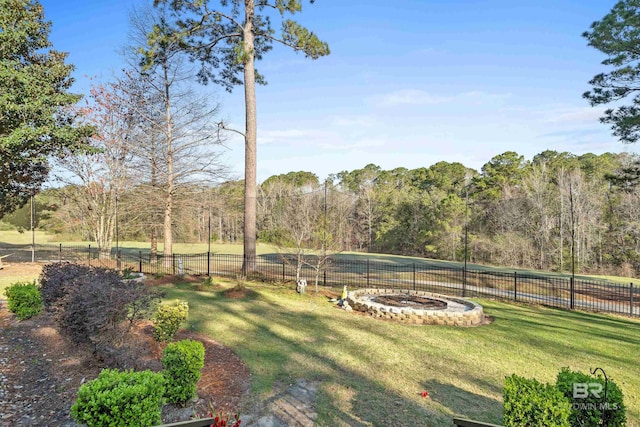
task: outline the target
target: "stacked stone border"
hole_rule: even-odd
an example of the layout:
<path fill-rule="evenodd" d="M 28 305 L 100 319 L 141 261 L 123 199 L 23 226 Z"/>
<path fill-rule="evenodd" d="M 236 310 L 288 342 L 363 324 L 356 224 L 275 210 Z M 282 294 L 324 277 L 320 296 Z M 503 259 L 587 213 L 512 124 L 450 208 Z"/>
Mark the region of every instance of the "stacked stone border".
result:
<path fill-rule="evenodd" d="M 347 301 L 354 310 L 366 313 L 376 318 L 387 319 L 409 324 L 425 324 L 459 326 L 474 326 L 483 324 L 483 310 L 482 306 L 472 301 L 424 291 L 393 289 L 370 289 L 360 289 L 348 292 Z M 468 309 L 464 311 L 449 311 L 445 309 L 434 310 L 405 307 L 394 307 L 359 298 L 365 295 L 410 295 L 424 297 L 444 301 L 453 301 L 465 305 Z"/>

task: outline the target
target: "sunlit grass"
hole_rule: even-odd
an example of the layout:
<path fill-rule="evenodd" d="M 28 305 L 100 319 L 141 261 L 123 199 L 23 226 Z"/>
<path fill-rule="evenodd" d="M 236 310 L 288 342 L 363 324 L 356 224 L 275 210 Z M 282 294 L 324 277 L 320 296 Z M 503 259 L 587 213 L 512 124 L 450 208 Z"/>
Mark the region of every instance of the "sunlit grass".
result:
<path fill-rule="evenodd" d="M 32 243 L 32 235 L 31 231 L 25 231 L 21 233 L 15 230 L 8 230 L 0 231 L 0 243 L 25 245 Z M 40 230 L 35 230 L 34 232 L 36 244 L 48 244 L 51 236 Z"/>
<path fill-rule="evenodd" d="M 41 266 L 37 264 L 25 263 L 23 264 L 16 264 L 6 265 L 0 272 L 0 299 L 5 299 L 4 289 L 8 286 L 17 282 L 31 282 L 39 277 Z"/>
<path fill-rule="evenodd" d="M 584 371 L 597 366 L 604 368 L 609 376 L 615 379 L 624 392 L 632 426 L 640 420 L 640 380 L 635 356 L 640 344 L 640 322 L 622 318 L 480 300 L 487 313 L 495 318 L 494 324 L 473 328 L 401 325 L 344 312 L 327 302 L 327 298 L 311 294 L 299 295 L 291 290 L 273 285 L 253 284 L 249 287 L 257 292 L 257 298 L 234 300 L 226 298 L 222 291 L 197 292 L 193 285 L 166 286 L 168 297 L 186 299 L 190 304 L 189 327 L 205 333 L 234 349 L 252 370 L 252 393 L 259 398 L 266 398 L 283 384 L 290 384 L 301 378 L 319 382 L 318 411 L 320 425 L 422 425 L 449 426 L 453 414 L 496 423 L 501 421 L 501 396 L 504 377 L 513 373 L 552 382 L 560 368 L 567 366 Z M 432 398 L 426 400 L 418 394 L 426 389 Z"/>

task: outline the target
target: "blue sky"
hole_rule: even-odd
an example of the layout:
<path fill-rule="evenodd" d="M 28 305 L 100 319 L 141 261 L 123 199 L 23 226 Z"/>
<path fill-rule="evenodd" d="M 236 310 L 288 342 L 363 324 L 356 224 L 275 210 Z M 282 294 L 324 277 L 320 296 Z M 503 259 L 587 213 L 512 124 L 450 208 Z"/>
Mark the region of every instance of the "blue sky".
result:
<path fill-rule="evenodd" d="M 270 84 L 258 88 L 258 181 L 275 174 L 304 169 L 316 173 L 321 179 L 332 173 L 359 168 L 373 162 L 385 169 L 426 167 L 438 161 L 457 161 L 479 170 L 491 157 L 512 149 L 528 159 L 546 149 L 571 152 L 575 154 L 632 151 L 637 147 L 620 144 L 598 120 L 604 108 L 591 108 L 581 96 L 592 76 L 603 70 L 601 53 L 587 46 L 581 34 L 609 11 L 616 1 L 598 0 L 430 0 L 362 1 L 318 0 L 312 5 L 307 4 L 297 19 L 329 43 L 332 55 L 313 61 L 284 48 L 275 48 L 257 65 Z M 132 0 L 42 0 L 46 17 L 53 22 L 51 38 L 56 49 L 69 52 L 69 61 L 76 65 L 76 92 L 88 93 L 88 75 L 107 80 L 124 64 L 117 52 L 126 41 L 129 10 L 139 2 Z M 198 89 L 209 92 L 222 103 L 221 119 L 240 127 L 244 121 L 242 87 L 229 94 L 220 88 L 209 86 Z M 238 177 L 242 176 L 244 142 L 232 137 L 226 157 Z"/>

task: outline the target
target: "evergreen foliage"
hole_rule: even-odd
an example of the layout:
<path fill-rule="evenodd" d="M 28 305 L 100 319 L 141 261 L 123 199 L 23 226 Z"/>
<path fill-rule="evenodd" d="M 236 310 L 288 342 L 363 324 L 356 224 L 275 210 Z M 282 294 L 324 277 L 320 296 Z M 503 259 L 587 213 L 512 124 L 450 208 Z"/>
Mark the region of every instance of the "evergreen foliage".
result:
<path fill-rule="evenodd" d="M 78 397 L 71 409 L 71 416 L 80 423 L 92 427 L 109 427 L 113 426 L 132 427 L 150 427 L 161 423 L 161 410 L 164 403 L 165 380 L 161 374 L 148 371 L 137 372 L 112 369 L 104 369 L 97 378 L 82 385 L 78 391 Z"/>
<path fill-rule="evenodd" d="M 167 382 L 166 396 L 169 402 L 178 403 L 183 403 L 196 396 L 197 384 L 201 376 L 201 371 L 204 366 L 205 349 L 201 342 L 192 340 L 183 340 L 178 342 L 168 344 L 163 353 L 162 359 L 163 371 L 164 376 Z"/>
<path fill-rule="evenodd" d="M 48 156 L 60 156 L 89 148 L 84 143 L 84 139 L 93 133 L 92 127 L 74 125 L 79 112 L 71 108 L 81 97 L 68 92 L 73 82 L 71 75 L 74 66 L 65 63 L 67 54 L 51 49 L 52 45 L 48 39 L 51 23 L 45 20 L 43 6 L 36 0 L 0 0 L 0 94 L 0 181 L 0 217 L 23 205 L 31 195 L 35 194 L 48 175 Z"/>
<path fill-rule="evenodd" d="M 7 297 L 9 310 L 15 314 L 21 321 L 32 317 L 40 313 L 42 305 L 42 298 L 39 289 L 35 282 L 17 282 L 6 288 L 4 292 Z"/>

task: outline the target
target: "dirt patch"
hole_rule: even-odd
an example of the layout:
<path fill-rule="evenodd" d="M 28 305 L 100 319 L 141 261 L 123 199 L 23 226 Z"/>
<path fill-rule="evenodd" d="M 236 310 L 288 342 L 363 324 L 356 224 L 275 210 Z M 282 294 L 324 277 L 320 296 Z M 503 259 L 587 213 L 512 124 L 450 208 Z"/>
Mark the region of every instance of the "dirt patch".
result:
<path fill-rule="evenodd" d="M 188 275 L 165 275 L 157 278 L 152 275 L 145 274 L 145 284 L 156 286 L 177 283 L 199 283 L 203 280 L 202 276 Z"/>
<path fill-rule="evenodd" d="M 447 304 L 445 301 L 434 299 L 410 295 L 384 295 L 376 297 L 375 301 L 387 305 L 397 307 L 407 307 L 417 309 L 427 309 L 432 310 L 447 309 Z"/>
<path fill-rule="evenodd" d="M 14 263 L 2 262 L 2 268 L 0 268 L 0 278 L 7 277 L 38 277 L 42 269 L 43 264 L 39 263 Z"/>
<path fill-rule="evenodd" d="M 25 426 L 35 425 L 68 427 L 77 425 L 69 415 L 69 409 L 75 400 L 77 390 L 81 384 L 96 377 L 105 365 L 94 358 L 90 351 L 71 345 L 59 335 L 50 316 L 43 314 L 33 319 L 20 322 L 4 307 L 0 307 L 0 327 L 2 331 L 0 338 L 0 425 Z M 205 345 L 205 365 L 202 378 L 198 384 L 198 399 L 185 407 L 166 406 L 163 411 L 163 422 L 185 421 L 195 414 L 207 415 L 211 404 L 218 411 L 235 412 L 249 389 L 251 378 L 248 368 L 233 351 L 203 335 L 188 331 L 180 331 L 175 339 L 196 339 Z M 150 369 L 156 371 L 161 369 L 160 357 L 164 346 L 152 339 L 153 329 L 151 323 L 139 323 L 134 329 L 135 353 L 131 353 L 131 364 L 137 369 Z"/>
<path fill-rule="evenodd" d="M 258 296 L 256 292 L 243 286 L 235 286 L 235 287 L 228 289 L 223 292 L 224 296 L 231 299 L 241 299 L 254 298 Z"/>

